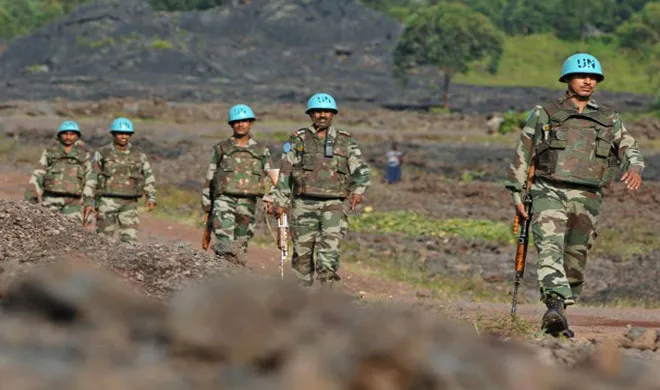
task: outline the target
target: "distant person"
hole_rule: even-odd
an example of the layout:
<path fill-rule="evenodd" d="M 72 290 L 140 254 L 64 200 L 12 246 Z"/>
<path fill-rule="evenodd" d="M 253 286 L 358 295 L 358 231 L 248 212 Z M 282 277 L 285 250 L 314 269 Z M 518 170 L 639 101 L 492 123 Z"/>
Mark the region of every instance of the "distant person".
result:
<path fill-rule="evenodd" d="M 206 183 L 202 191 L 202 206 L 205 212 L 211 211 L 214 232 L 217 242 L 213 249 L 218 257 L 231 262 L 245 264 L 248 244 L 254 233 L 257 199 L 264 195 L 268 173 L 272 168 L 271 156 L 267 145 L 257 141 L 252 137 L 250 132 L 256 118 L 251 108 L 243 103 L 229 108 L 228 123 L 234 134 L 214 145 L 206 177 Z"/>
<path fill-rule="evenodd" d="M 93 186 L 86 189 L 87 177 L 91 171 L 91 157 L 82 140 L 80 127 L 76 122 L 68 120 L 61 123 L 57 131 L 57 142 L 51 147 L 44 150 L 39 161 L 39 167 L 34 172 L 29 181 L 30 187 L 26 192 L 26 200 L 33 202 L 76 219 L 81 223 L 83 219 L 82 206 L 91 206 L 93 201 Z"/>
<path fill-rule="evenodd" d="M 386 170 L 386 177 L 388 184 L 396 183 L 401 181 L 402 163 L 403 163 L 404 153 L 399 151 L 398 142 L 393 142 L 390 150 L 386 154 L 386 159 L 387 163 Z"/>
<path fill-rule="evenodd" d="M 583 285 L 588 252 L 597 236 L 596 225 L 603 198 L 603 189 L 607 187 L 619 167 L 625 172 L 621 179 L 629 190 L 638 190 L 642 183 L 643 159 L 637 144 L 624 125 L 618 112 L 595 102 L 592 97 L 597 85 L 605 79 L 600 62 L 590 54 L 578 53 L 565 59 L 559 81 L 567 84 L 567 93 L 556 100 L 535 107 L 531 112 L 522 131 L 506 184 L 512 194 L 516 212 L 520 218 L 529 219 L 522 200 L 524 191 L 530 191 L 533 200 L 531 228 L 538 254 L 537 271 L 541 297 L 548 309 L 542 319 L 542 330 L 551 335 L 573 337 L 563 310 L 579 298 Z M 536 168 L 531 188 L 523 188 L 531 164 Z"/>
<path fill-rule="evenodd" d="M 354 209 L 363 201 L 365 192 L 370 184 L 370 171 L 354 138 L 348 133 L 333 126 L 332 122 L 338 111 L 334 97 L 324 93 L 318 93 L 309 98 L 305 112 L 313 123 L 309 126 L 295 131 L 284 145 L 277 188 L 272 195 L 274 201 L 270 209 L 273 214 L 289 213 L 293 245 L 292 266 L 302 286 L 311 286 L 315 280 L 323 286 L 341 280 L 337 273 L 340 263 L 340 244 L 347 230 L 347 216 L 344 203 L 347 198 L 350 203 L 350 209 Z"/>
<path fill-rule="evenodd" d="M 89 180 L 96 186 L 96 201 L 97 217 L 96 224 L 97 232 L 112 237 L 118 230 L 120 242 L 132 242 L 137 240 L 137 228 L 139 224 L 138 207 L 138 201 L 146 195 L 146 206 L 149 212 L 156 208 L 156 197 L 155 178 L 145 153 L 129 141 L 134 133 L 133 123 L 128 118 L 116 118 L 111 122 L 110 131 L 113 139 L 112 143 L 103 147 L 95 152 L 93 160 L 93 171 Z"/>

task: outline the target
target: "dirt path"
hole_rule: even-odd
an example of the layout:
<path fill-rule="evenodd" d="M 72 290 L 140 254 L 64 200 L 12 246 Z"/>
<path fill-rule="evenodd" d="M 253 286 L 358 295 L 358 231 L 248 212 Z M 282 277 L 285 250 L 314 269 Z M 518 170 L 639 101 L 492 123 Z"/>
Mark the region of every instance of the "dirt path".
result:
<path fill-rule="evenodd" d="M 367 300 L 387 300 L 404 304 L 410 304 L 422 301 L 430 307 L 441 307 L 460 314 L 464 318 L 475 319 L 480 315 L 507 315 L 509 311 L 509 304 L 478 303 L 462 301 L 442 302 L 429 298 L 427 292 L 401 282 L 397 282 L 379 277 L 376 271 L 363 265 L 348 264 L 343 266 L 340 272 L 342 279 L 342 288 L 351 294 L 362 297 Z M 570 320 L 579 339 L 611 339 L 619 337 L 625 332 L 627 326 L 635 326 L 660 328 L 660 310 L 653 310 L 634 308 L 599 308 L 578 306 L 569 309 Z M 148 243 L 167 243 L 182 242 L 199 248 L 202 234 L 201 229 L 147 213 L 141 213 L 140 241 Z M 248 255 L 248 268 L 276 276 L 279 272 L 279 252 L 274 249 L 261 248 L 251 245 Z M 10 171 L 3 166 L 0 170 L 0 197 L 17 200 L 21 198 L 28 179 L 28 173 Z M 519 306 L 519 316 L 535 322 L 543 315 L 544 307 L 539 304 L 523 304 Z M 285 264 L 285 272 L 290 273 L 290 264 Z"/>

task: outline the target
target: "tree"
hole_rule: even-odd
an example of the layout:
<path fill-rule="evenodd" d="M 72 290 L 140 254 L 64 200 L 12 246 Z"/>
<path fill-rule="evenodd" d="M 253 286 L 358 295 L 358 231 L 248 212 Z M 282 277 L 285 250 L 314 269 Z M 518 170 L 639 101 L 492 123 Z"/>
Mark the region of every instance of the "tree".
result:
<path fill-rule="evenodd" d="M 660 2 L 648 2 L 639 12 L 635 14 L 626 22 L 619 27 L 615 33 L 621 47 L 633 50 L 640 54 L 647 64 L 647 72 L 650 83 L 659 82 L 653 77 L 660 72 Z"/>
<path fill-rule="evenodd" d="M 488 72 L 496 73 L 503 50 L 503 35 L 490 21 L 486 16 L 477 12 L 462 4 L 442 2 L 436 5 L 421 8 L 407 19 L 404 30 L 393 52 L 393 72 L 395 76 L 403 79 L 418 67 L 434 67 L 443 73 L 444 108 L 448 108 L 448 93 L 451 80 L 454 75 L 467 72 L 471 63 L 488 60 Z"/>

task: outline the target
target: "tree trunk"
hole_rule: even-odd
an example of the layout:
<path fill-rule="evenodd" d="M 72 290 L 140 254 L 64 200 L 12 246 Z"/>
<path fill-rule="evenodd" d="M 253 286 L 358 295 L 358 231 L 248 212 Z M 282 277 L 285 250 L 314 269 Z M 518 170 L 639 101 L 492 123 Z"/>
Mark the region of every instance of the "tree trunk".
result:
<path fill-rule="evenodd" d="M 449 108 L 448 103 L 448 96 L 450 83 L 451 79 L 451 74 L 447 73 L 446 71 L 443 75 L 443 106 L 446 110 L 447 109 Z"/>

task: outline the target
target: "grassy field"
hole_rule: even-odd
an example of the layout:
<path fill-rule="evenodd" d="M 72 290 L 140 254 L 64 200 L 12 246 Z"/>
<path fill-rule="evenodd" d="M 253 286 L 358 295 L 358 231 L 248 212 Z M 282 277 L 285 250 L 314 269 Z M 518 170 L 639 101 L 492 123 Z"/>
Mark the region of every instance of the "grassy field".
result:
<path fill-rule="evenodd" d="M 591 53 L 600 60 L 606 75 L 606 81 L 598 87 L 604 90 L 650 94 L 655 94 L 659 92 L 660 82 L 650 83 L 645 64 L 634 55 L 616 48 L 615 43 L 608 43 L 603 40 L 589 40 L 583 45 L 578 42 L 569 42 L 563 41 L 551 35 L 507 36 L 498 74 L 493 75 L 486 73 L 479 64 L 472 67 L 471 71 L 465 75 L 457 75 L 453 82 L 472 84 L 496 86 L 533 86 L 551 88 L 561 88 L 561 84 L 557 81 L 560 73 L 562 63 L 565 58 L 577 51 L 585 51 Z"/>

